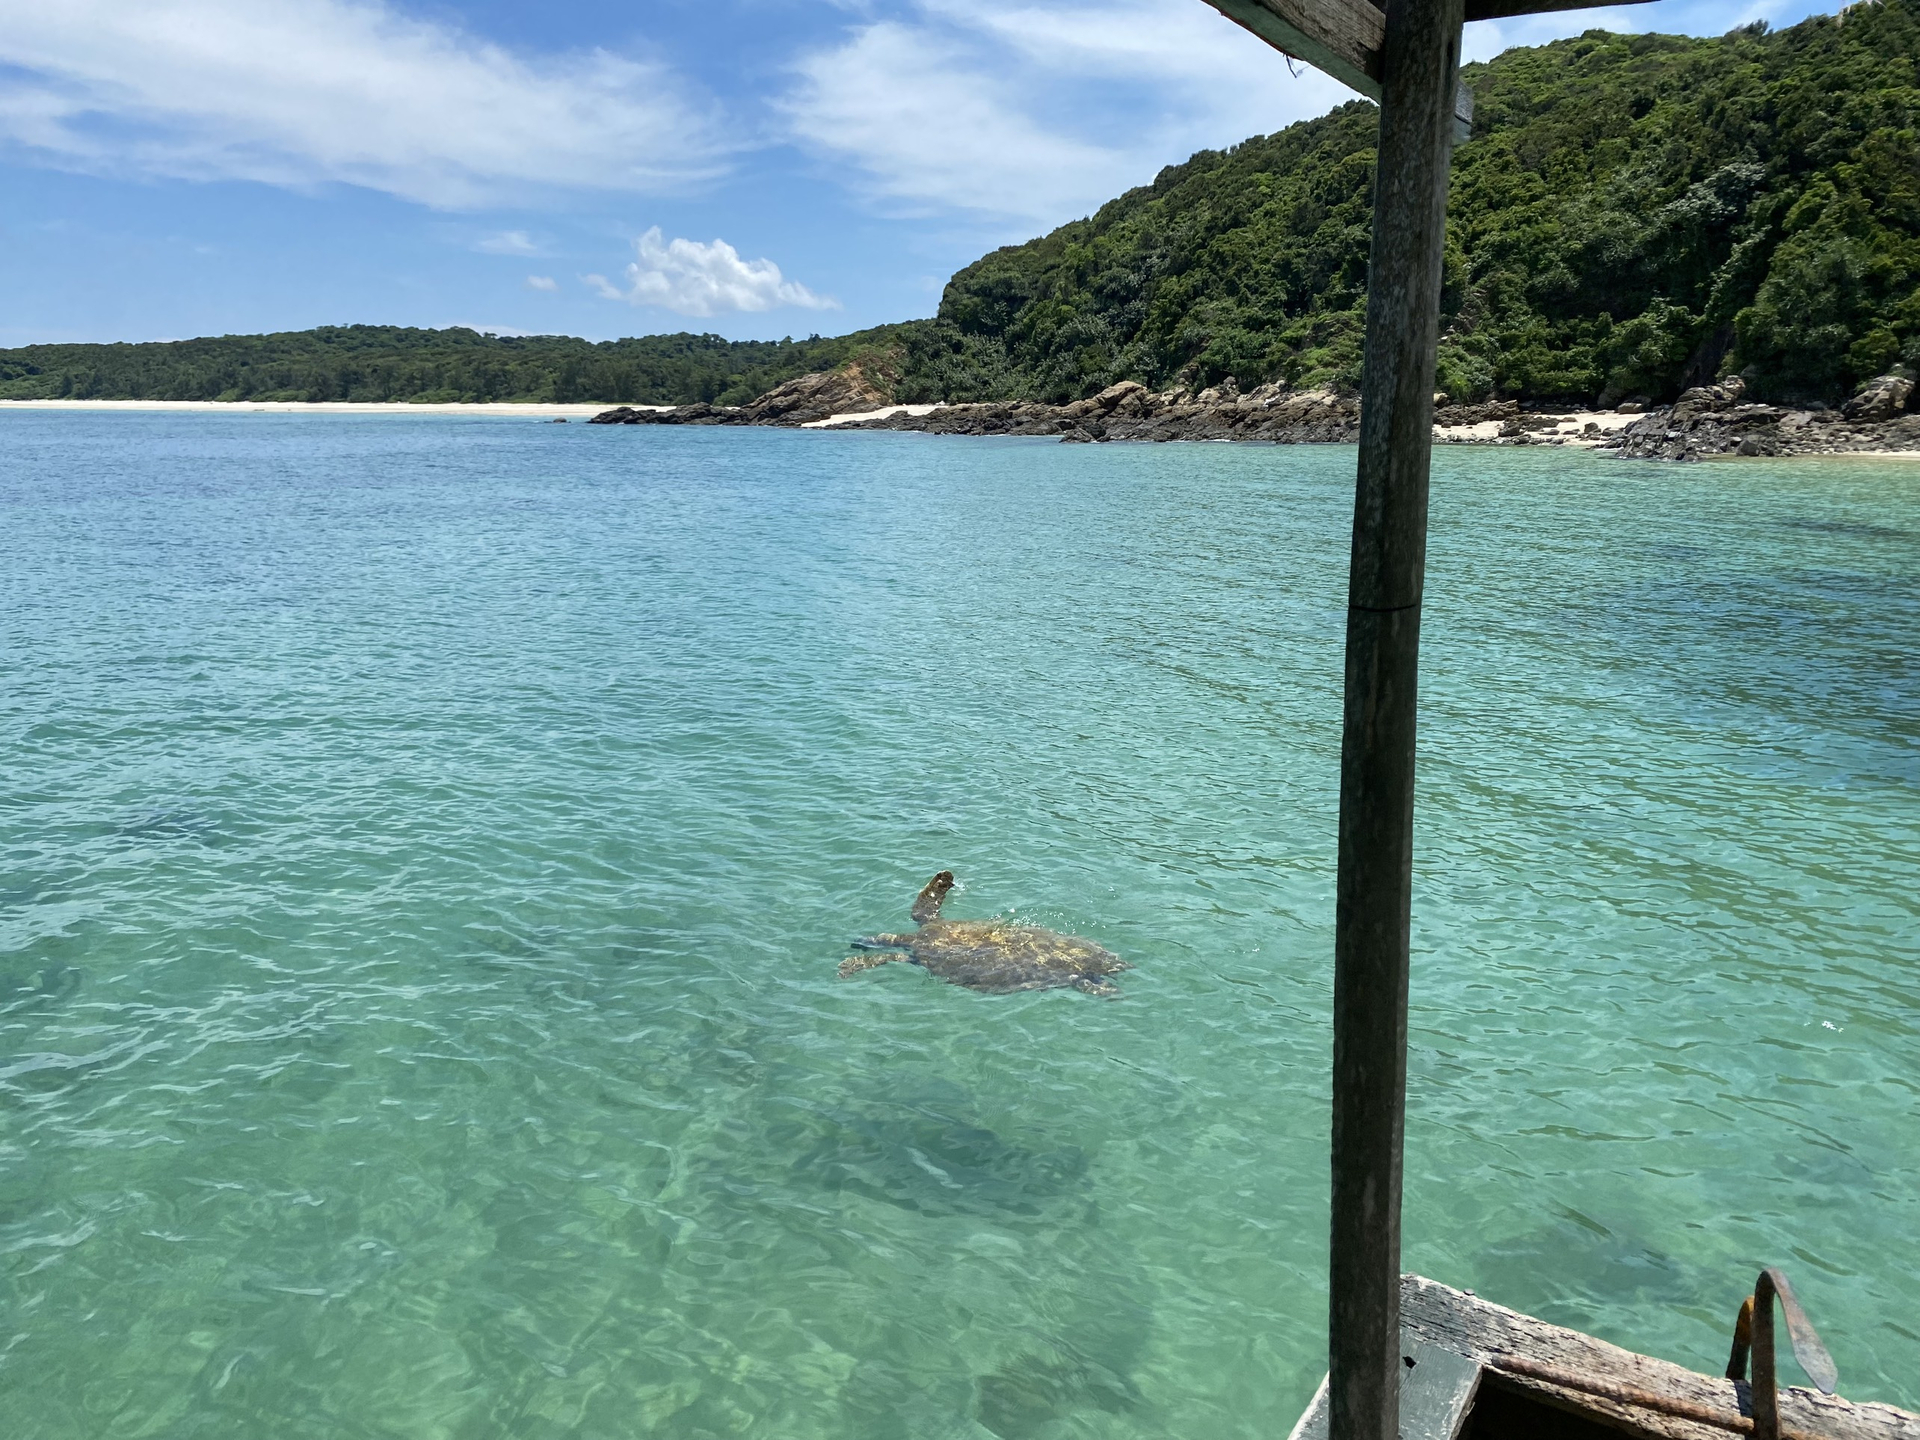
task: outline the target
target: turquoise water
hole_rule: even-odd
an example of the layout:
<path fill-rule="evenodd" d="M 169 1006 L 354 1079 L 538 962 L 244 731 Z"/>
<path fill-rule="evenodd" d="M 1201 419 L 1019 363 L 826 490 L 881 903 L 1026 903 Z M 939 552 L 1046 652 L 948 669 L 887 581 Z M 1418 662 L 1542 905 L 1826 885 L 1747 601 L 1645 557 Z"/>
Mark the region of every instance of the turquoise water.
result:
<path fill-rule="evenodd" d="M 0 1393 L 12 1437 L 325 1437 L 1268 1437 L 1283 1433 L 1323 1369 L 1329 962 L 1341 621 L 1352 451 L 571 427 L 489 420 L 20 414 L 0 417 Z M 1786 1267 L 1856 1397 L 1920 1405 L 1920 536 L 1920 465 L 1839 460 L 1654 467 L 1556 451 L 1443 450 L 1437 457 L 1423 740 L 1407 1201 L 1408 1268 L 1710 1371 L 1757 1266 Z M 949 914 L 1007 914 L 1093 937 L 1134 962 L 1123 997 L 972 994 L 899 964 L 837 981 L 849 936 L 902 926 L 914 890 L 943 865 L 962 877 Z"/>

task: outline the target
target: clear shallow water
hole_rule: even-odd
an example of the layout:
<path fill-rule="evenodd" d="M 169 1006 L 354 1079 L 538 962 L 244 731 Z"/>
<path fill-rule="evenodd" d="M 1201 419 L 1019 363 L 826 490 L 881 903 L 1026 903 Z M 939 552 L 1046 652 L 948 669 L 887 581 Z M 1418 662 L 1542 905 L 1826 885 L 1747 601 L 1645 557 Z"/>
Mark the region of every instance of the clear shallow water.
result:
<path fill-rule="evenodd" d="M 476 419 L 29 415 L 0 417 L 0 1397 L 17 1436 L 1255 1437 L 1284 1433 L 1323 1368 L 1327 1024 L 1340 623 L 1352 452 L 563 427 Z M 1638 1348 L 1717 1370 L 1733 1310 L 1760 1263 L 1786 1265 L 1856 1397 L 1920 1405 L 1920 886 L 1920 467 L 1860 461 L 1657 468 L 1553 451 L 1438 454 L 1424 717 L 1407 1214 L 1408 1267 Z M 1007 913 L 1091 936 L 1136 962 L 1124 998 L 973 995 L 900 965 L 836 981 L 848 936 L 902 925 L 912 893 L 941 865 L 963 877 L 951 914 Z"/>

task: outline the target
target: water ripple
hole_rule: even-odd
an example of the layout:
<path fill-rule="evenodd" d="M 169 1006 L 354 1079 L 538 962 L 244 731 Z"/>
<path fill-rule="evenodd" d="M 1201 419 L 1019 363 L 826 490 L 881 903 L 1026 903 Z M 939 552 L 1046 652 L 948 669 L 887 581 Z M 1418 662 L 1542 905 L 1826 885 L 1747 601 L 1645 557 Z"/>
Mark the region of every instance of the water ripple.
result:
<path fill-rule="evenodd" d="M 0 1362 L 13 1428 L 33 1437 L 314 1435 L 1253 1436 L 1290 1425 L 1323 1363 L 1328 966 L 1349 451 L 947 442 L 912 436 L 590 430 L 481 421 L 23 414 L 0 433 Z M 1787 1264 L 1856 1397 L 1919 1404 L 1920 1338 L 1901 1323 L 1919 1264 L 1920 948 L 1920 497 L 1911 468 L 1866 462 L 1656 468 L 1521 451 L 1437 456 L 1423 724 L 1407 1220 L 1410 1267 L 1706 1369 L 1758 1264 Z M 1135 962 L 1124 1000 L 971 994 L 902 965 L 836 980 L 850 938 L 903 925 L 911 896 L 937 867 L 958 870 L 955 914 L 1001 914 L 1089 936 Z"/>

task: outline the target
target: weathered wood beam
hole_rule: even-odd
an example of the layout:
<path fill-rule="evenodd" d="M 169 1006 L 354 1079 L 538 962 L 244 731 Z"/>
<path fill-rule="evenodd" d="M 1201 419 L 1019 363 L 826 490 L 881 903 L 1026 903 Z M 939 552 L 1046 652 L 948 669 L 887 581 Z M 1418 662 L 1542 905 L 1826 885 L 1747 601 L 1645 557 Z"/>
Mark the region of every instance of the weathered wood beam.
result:
<path fill-rule="evenodd" d="M 1532 13 L 1559 12 L 1601 7 L 1603 5 L 1653 3 L 1653 0 L 1601 0 L 1597 5 L 1596 0 L 1466 0 L 1464 19 L 1470 21 L 1503 18 Z M 1385 0 L 1368 0 L 1384 12 Z"/>
<path fill-rule="evenodd" d="M 1207 0 L 1215 9 L 1279 50 L 1317 68 L 1364 95 L 1377 100 L 1380 95 L 1380 53 L 1385 27 L 1384 13 L 1366 0 Z"/>
<path fill-rule="evenodd" d="M 1207 0 L 1218 11 L 1279 50 L 1317 68 L 1368 98 L 1380 99 L 1380 52 L 1385 26 L 1384 0 Z M 1593 8 L 1593 0 L 1467 0 L 1463 16 L 1468 20 L 1504 18 L 1530 13 Z M 1617 4 L 1643 4 L 1652 0 L 1609 0 Z"/>
<path fill-rule="evenodd" d="M 1593 0 L 1467 0 L 1464 19 L 1471 21 L 1514 17 L 1527 14 L 1578 10 L 1598 7 Z M 1609 7 L 1615 5 L 1652 3 L 1652 0 L 1604 0 Z"/>
<path fill-rule="evenodd" d="M 1406 1275 L 1401 1282 L 1402 1338 L 1422 1341 L 1496 1367 L 1512 1356 L 1543 1363 L 1557 1370 L 1671 1402 L 1662 1410 L 1522 1375 L 1498 1374 L 1499 1382 L 1575 1414 L 1583 1414 L 1623 1433 L 1620 1440 L 1735 1440 L 1737 1419 L 1751 1408 L 1750 1388 L 1746 1383 L 1698 1373 L 1668 1361 L 1631 1352 L 1588 1335 L 1533 1318 L 1419 1276 Z M 1881 1403 L 1855 1403 L 1800 1387 L 1786 1387 L 1779 1392 L 1780 1420 L 1788 1431 L 1829 1440 L 1920 1440 L 1920 1417 Z M 1730 1418 L 1725 1425 L 1710 1426 L 1672 1412 L 1696 1409 L 1717 1412 Z M 1726 1297 L 1730 1305 L 1737 1290 L 1729 1284 Z"/>
<path fill-rule="evenodd" d="M 1349 590 L 1337 876 L 1333 1021 L 1329 1378 L 1330 1440 L 1397 1440 L 1401 1375 L 1399 1289 L 1418 660 L 1425 561 L 1432 416 L 1446 214 L 1464 0 L 1389 0 L 1380 65 L 1381 93 L 1363 369 L 1359 456 Z"/>

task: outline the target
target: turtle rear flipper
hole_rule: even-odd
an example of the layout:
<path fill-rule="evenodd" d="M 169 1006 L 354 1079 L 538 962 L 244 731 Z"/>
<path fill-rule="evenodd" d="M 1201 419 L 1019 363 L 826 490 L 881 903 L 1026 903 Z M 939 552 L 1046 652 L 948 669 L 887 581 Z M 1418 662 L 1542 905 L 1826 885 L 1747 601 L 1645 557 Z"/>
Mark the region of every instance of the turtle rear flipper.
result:
<path fill-rule="evenodd" d="M 943 870 L 934 876 L 915 899 L 910 914 L 915 923 L 923 924 L 938 918 L 942 901 L 955 883 L 953 872 Z"/>
<path fill-rule="evenodd" d="M 1103 979 L 1095 977 L 1080 977 L 1069 982 L 1074 988 L 1091 995 L 1106 997 L 1118 997 L 1123 993 L 1118 987 Z"/>

